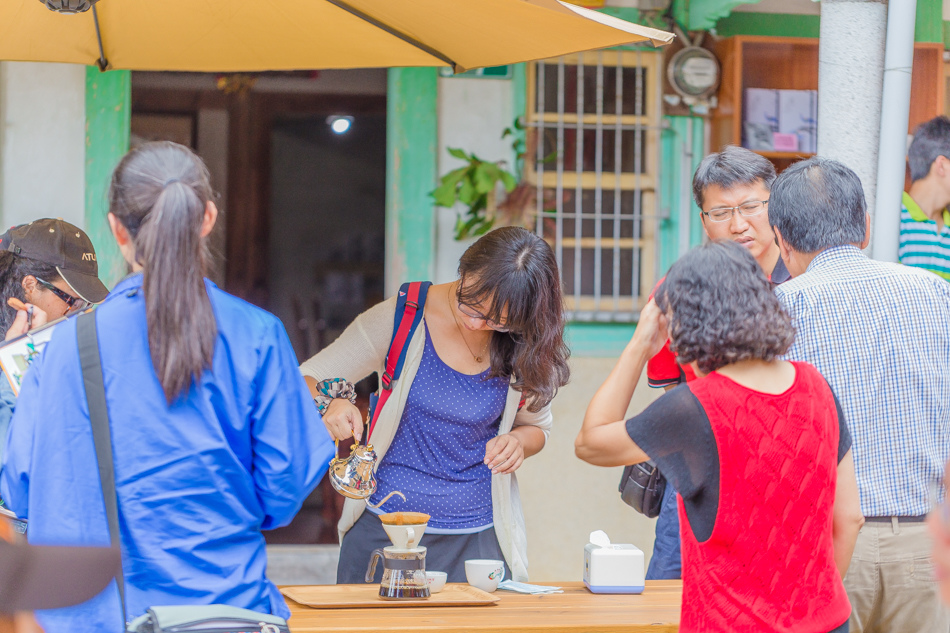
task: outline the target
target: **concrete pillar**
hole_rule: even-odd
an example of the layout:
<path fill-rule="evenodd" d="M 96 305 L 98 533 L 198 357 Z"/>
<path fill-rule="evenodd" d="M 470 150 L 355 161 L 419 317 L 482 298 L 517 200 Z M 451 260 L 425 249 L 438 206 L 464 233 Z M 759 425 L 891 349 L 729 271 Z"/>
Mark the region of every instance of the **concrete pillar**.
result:
<path fill-rule="evenodd" d="M 100 279 L 110 288 L 126 274 L 127 266 L 119 251 L 107 222 L 108 204 L 108 189 L 113 170 L 129 148 L 131 95 L 131 72 L 124 70 L 101 72 L 95 66 L 83 67 L 86 110 L 84 144 L 85 184 L 85 229 L 96 248 Z"/>
<path fill-rule="evenodd" d="M 86 113 L 85 108 L 86 71 L 84 66 L 65 64 L 14 62 L 0 62 L 0 226 L 4 231 L 11 226 L 44 217 L 59 217 L 84 229 L 84 208 L 85 178 L 84 174 Z"/>
<path fill-rule="evenodd" d="M 887 10 L 886 0 L 822 0 L 819 52 L 818 154 L 840 161 L 855 171 L 863 183 L 869 211 L 875 209 L 878 144 L 881 122 L 881 105 Z"/>
<path fill-rule="evenodd" d="M 388 71 L 387 106 L 386 278 L 385 287 L 386 296 L 393 296 L 404 281 L 431 280 L 433 271 L 436 226 L 434 204 L 429 194 L 437 185 L 437 167 L 438 125 L 437 116 L 438 70 L 434 68 L 393 68 Z"/>

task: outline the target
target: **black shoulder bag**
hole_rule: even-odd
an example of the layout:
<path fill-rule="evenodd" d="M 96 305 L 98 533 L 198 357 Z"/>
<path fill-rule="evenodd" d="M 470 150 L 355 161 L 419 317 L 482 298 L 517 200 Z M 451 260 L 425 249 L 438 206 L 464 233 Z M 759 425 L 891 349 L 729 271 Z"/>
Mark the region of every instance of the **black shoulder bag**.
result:
<path fill-rule="evenodd" d="M 289 628 L 283 618 L 246 609 L 221 604 L 160 606 L 149 608 L 145 614 L 128 623 L 123 570 L 120 565 L 116 578 L 122 612 L 122 630 L 133 633 L 289 633 Z M 77 336 L 84 388 L 86 394 L 110 537 L 111 545 L 121 551 L 112 443 L 95 319 L 96 309 L 77 316 Z"/>
<path fill-rule="evenodd" d="M 619 486 L 619 491 L 624 502 L 649 518 L 654 518 L 659 515 L 667 481 L 658 468 L 653 462 L 648 461 L 639 464 L 629 465 L 624 468 Z"/>

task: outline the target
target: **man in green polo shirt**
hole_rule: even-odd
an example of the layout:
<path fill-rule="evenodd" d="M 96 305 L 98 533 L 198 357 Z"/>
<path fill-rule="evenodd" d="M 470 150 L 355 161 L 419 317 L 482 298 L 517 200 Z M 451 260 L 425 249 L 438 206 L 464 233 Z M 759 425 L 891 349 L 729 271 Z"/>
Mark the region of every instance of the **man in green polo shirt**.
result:
<path fill-rule="evenodd" d="M 950 281 L 950 211 L 946 210 L 950 202 L 950 120 L 945 116 L 939 116 L 918 127 L 908 152 L 912 183 L 909 191 L 904 193 L 901 214 L 899 256 L 901 263 L 926 269 Z"/>

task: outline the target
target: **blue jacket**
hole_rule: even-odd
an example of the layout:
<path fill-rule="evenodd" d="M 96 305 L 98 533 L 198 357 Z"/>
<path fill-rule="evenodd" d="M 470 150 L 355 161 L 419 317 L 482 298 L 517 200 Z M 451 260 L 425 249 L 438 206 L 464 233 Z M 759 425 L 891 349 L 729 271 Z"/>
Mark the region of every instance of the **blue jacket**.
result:
<path fill-rule="evenodd" d="M 266 555 L 262 531 L 288 524 L 323 474 L 335 448 L 307 391 L 284 328 L 274 316 L 207 284 L 218 327 L 212 370 L 204 372 L 198 384 L 168 406 L 150 359 L 141 274 L 122 280 L 96 312 L 114 454 L 123 560 L 129 620 L 153 605 L 223 603 L 288 617 L 289 611 L 275 586 L 265 577 Z M 109 537 L 78 354 L 75 319 L 60 324 L 52 339 L 26 376 L 9 433 L 0 493 L 12 511 L 29 520 L 29 541 L 38 545 L 109 545 Z M 120 633 L 119 598 L 114 585 L 81 606 L 38 613 L 46 633 Z"/>

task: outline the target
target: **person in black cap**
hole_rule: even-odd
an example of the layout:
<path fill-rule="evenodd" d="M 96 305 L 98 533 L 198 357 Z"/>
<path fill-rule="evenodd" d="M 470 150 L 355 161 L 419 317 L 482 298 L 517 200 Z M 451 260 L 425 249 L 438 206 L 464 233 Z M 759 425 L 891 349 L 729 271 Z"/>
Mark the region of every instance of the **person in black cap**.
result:
<path fill-rule="evenodd" d="M 0 236 L 0 338 L 10 340 L 60 317 L 104 300 L 109 291 L 98 278 L 98 266 L 95 251 L 90 239 L 81 229 L 60 219 L 40 219 L 30 223 L 14 227 Z M 0 376 L 0 456 L 2 456 L 7 430 L 15 408 L 16 396 L 7 381 Z M 26 310 L 17 310 L 7 304 L 10 298 L 15 298 L 26 304 Z"/>
<path fill-rule="evenodd" d="M 119 568 L 120 556 L 117 549 L 105 547 L 61 547 L 28 545 L 16 532 L 8 520 L 0 516 L 0 585 L 0 633 L 34 633 L 43 631 L 32 616 L 32 610 L 57 609 L 82 603 L 96 596 L 109 585 Z"/>
<path fill-rule="evenodd" d="M 40 219 L 31 223 L 14 227 L 0 237 L 0 334 L 8 340 L 44 323 L 105 299 L 108 291 L 98 277 L 98 267 L 95 250 L 90 239 L 81 229 L 60 219 Z M 11 296 L 24 302 L 33 309 L 17 311 L 6 303 Z"/>

